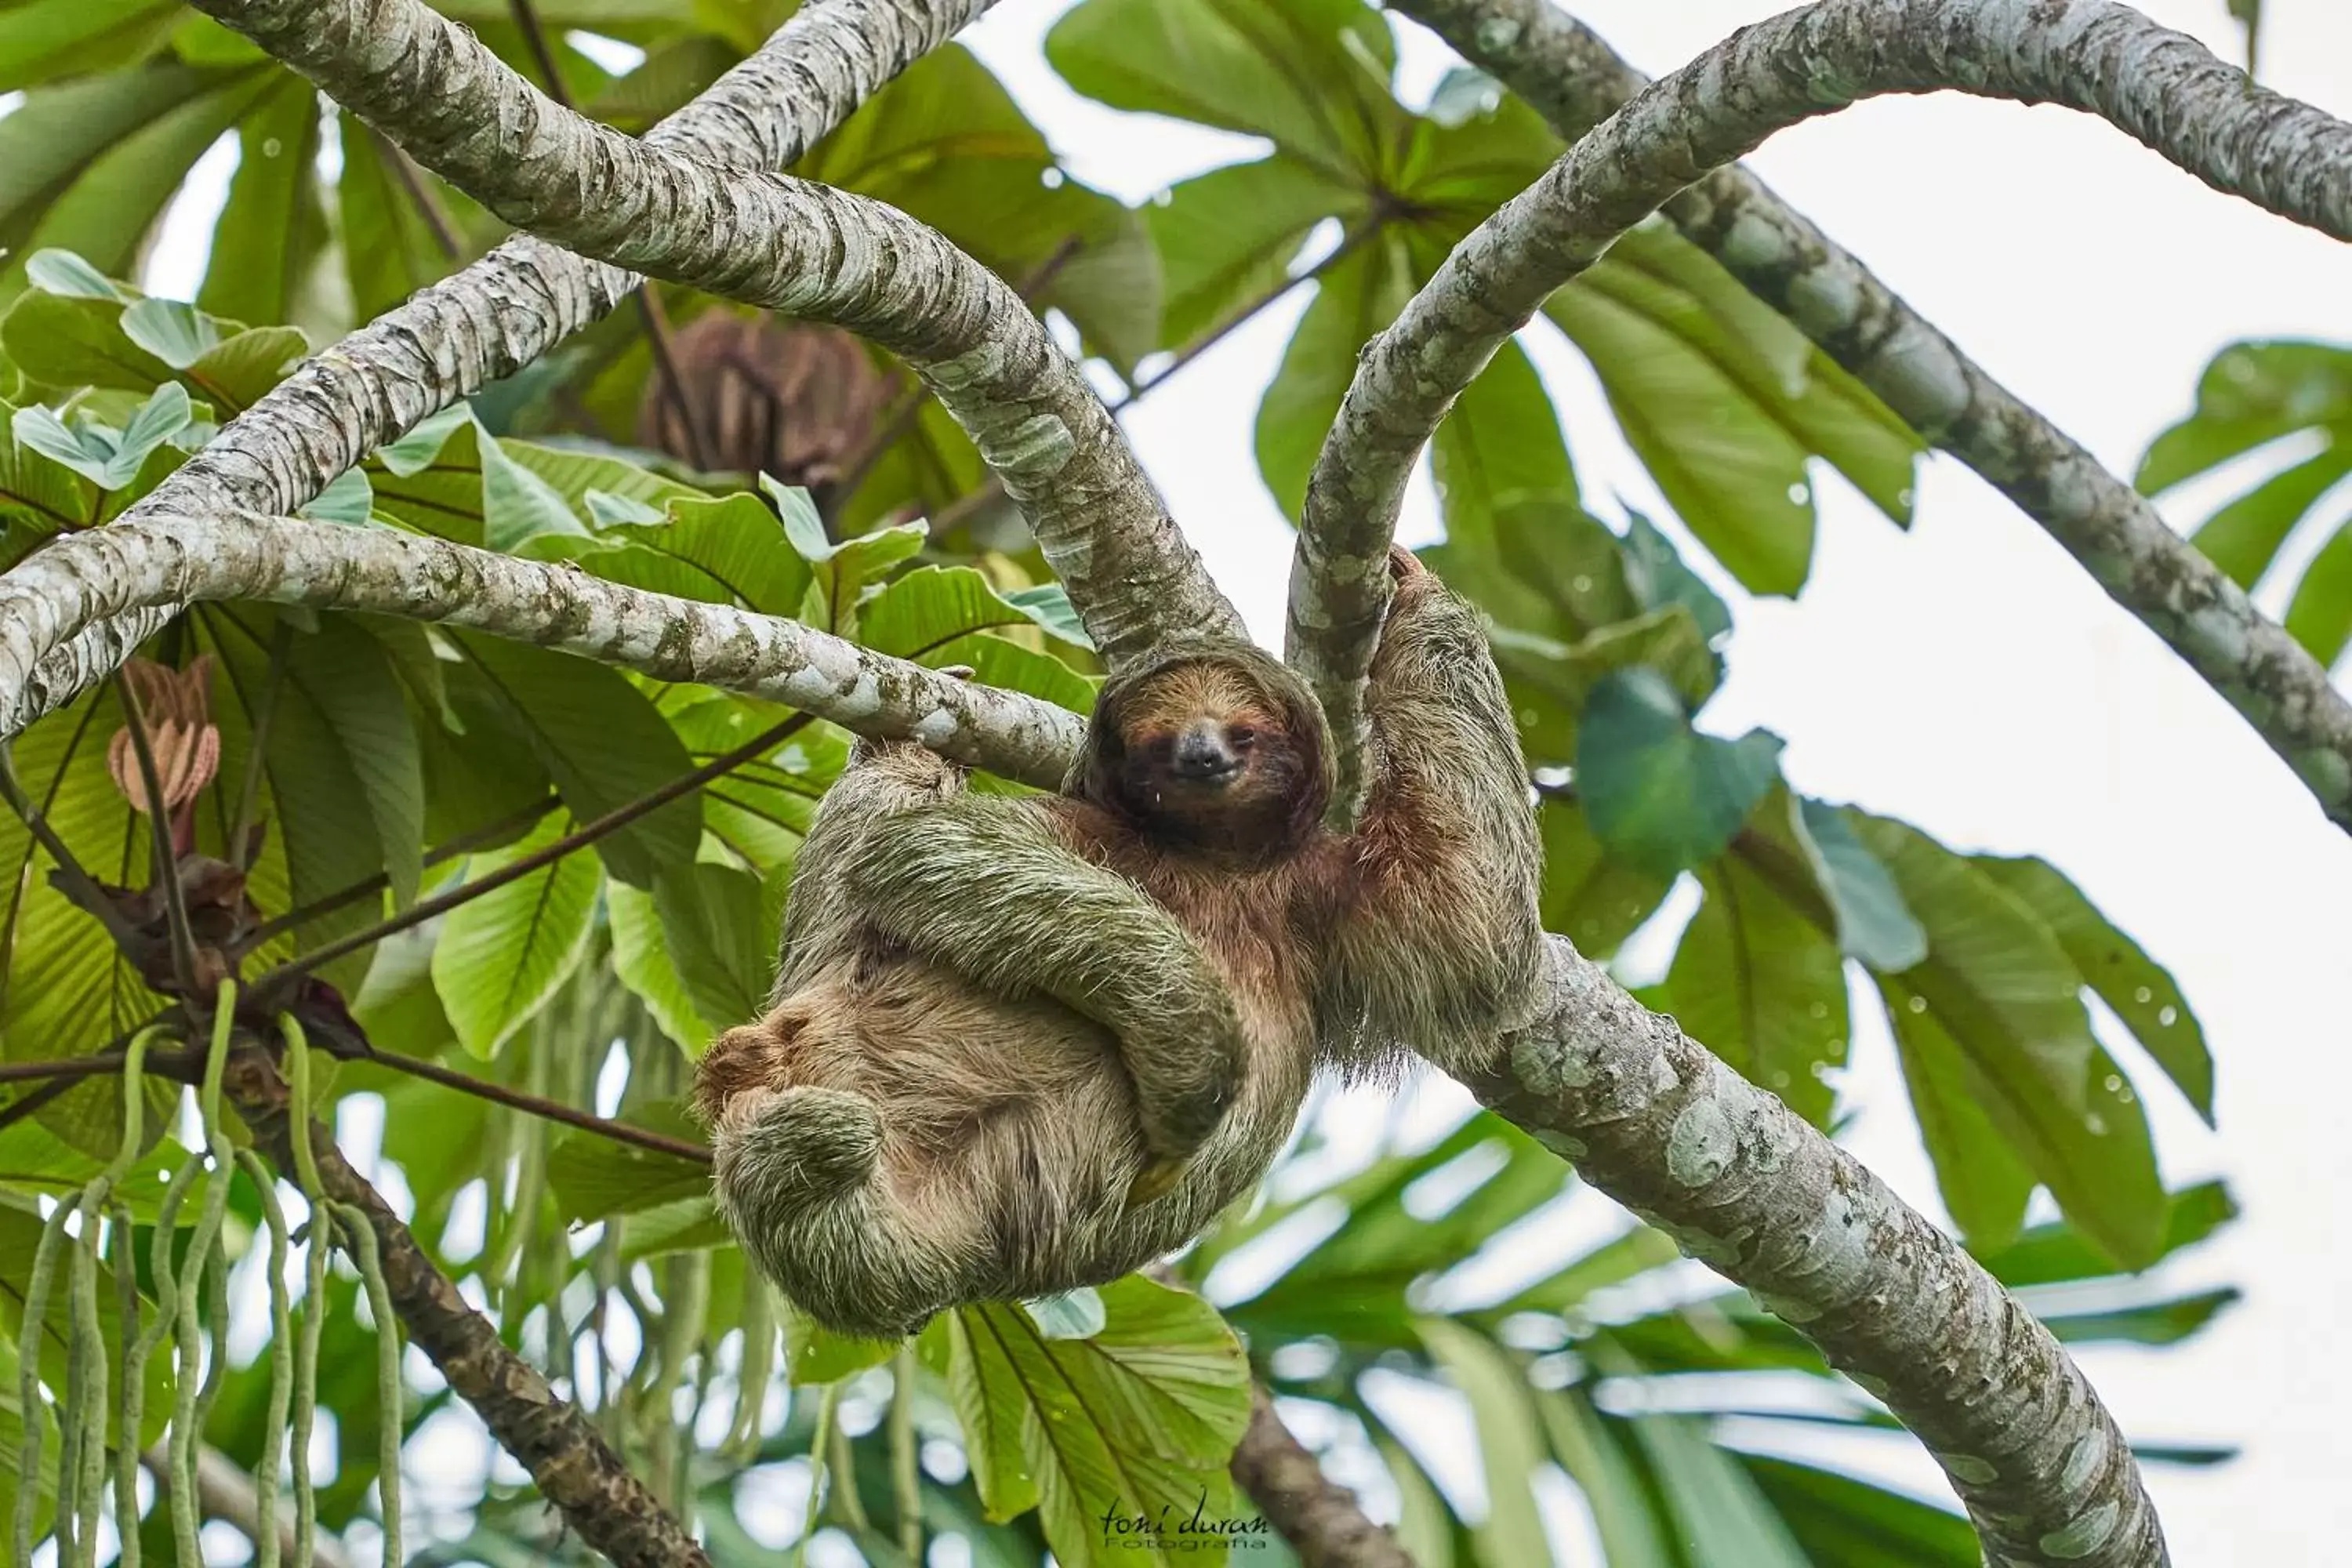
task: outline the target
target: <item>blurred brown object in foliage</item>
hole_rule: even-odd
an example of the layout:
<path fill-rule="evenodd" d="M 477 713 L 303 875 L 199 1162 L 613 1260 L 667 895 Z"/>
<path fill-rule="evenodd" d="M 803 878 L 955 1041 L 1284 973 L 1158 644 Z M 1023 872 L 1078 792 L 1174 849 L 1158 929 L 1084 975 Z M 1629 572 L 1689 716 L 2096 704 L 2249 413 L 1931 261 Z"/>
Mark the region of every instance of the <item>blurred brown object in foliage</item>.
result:
<path fill-rule="evenodd" d="M 890 384 L 856 338 L 839 329 L 712 309 L 677 331 L 671 344 L 678 379 L 697 417 L 705 458 L 712 471 L 767 472 L 784 483 L 821 491 L 859 462 L 889 395 Z M 638 416 L 638 441 L 691 463 L 697 456 L 681 412 L 657 372 L 646 381 Z"/>

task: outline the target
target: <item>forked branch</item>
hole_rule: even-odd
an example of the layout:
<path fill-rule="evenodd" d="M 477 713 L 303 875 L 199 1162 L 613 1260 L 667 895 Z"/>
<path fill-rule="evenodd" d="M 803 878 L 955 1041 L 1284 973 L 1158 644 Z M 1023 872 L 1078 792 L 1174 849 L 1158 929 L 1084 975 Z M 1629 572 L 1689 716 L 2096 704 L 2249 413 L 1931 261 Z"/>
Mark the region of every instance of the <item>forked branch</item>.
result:
<path fill-rule="evenodd" d="M 1552 291 L 1591 266 L 1620 235 L 1706 172 L 1732 163 L 1774 132 L 1871 96 L 1946 90 L 2075 108 L 2108 120 L 2207 183 L 2338 238 L 2352 238 L 2352 126 L 2256 86 L 2195 42 L 2112 0 L 1823 0 L 1747 29 L 1637 95 L 1469 237 L 1365 354 L 1310 482 L 1291 592 L 1288 657 L 1315 684 L 1348 756 L 1364 731 L 1360 689 L 1387 598 L 1381 562 L 1413 462 L 1455 397 Z M 2312 658 L 2196 551 L 2153 539 L 2147 511 L 2095 483 L 2095 465 L 2047 440 L 2004 461 L 1989 446 L 2007 427 L 2038 435 L 2038 423 L 1988 382 L 1972 385 L 1941 339 L 1919 345 L 1880 331 L 1871 340 L 1886 360 L 1874 378 L 1895 408 L 1933 437 L 1977 410 L 1976 446 L 1998 479 L 2021 478 L 2040 458 L 2056 466 L 2026 486 L 2033 509 L 2095 575 L 2241 710 L 2340 824 L 2352 830 L 2352 710 Z M 1497 50 L 1516 41 L 1523 18 L 1501 13 L 1472 26 Z M 1815 311 L 1852 322 L 1844 300 L 1790 295 L 1800 322 Z M 1756 237 L 1777 273 L 1805 269 L 1769 230 Z M 1735 225 L 1718 243 L 1737 249 L 1751 236 Z"/>

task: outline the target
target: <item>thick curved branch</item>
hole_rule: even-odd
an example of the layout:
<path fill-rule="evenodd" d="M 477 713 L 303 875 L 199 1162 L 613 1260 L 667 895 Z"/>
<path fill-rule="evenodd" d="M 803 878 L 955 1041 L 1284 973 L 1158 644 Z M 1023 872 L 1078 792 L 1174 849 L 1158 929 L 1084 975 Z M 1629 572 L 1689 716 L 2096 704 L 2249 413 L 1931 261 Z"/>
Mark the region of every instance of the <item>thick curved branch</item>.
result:
<path fill-rule="evenodd" d="M 1685 1037 L 1671 1017 L 1648 1012 L 1563 939 L 1553 937 L 1547 1016 L 1511 1041 L 1507 1059 L 1473 1088 L 1486 1103 L 1574 1163 L 1580 1173 L 1739 1286 L 1818 1346 L 1830 1362 L 1882 1399 L 1937 1458 L 1967 1506 L 1990 1563 L 2095 1568 L 2158 1568 L 2169 1559 L 2134 1457 L 2090 1384 L 2053 1336 L 1958 1245 L 1918 1215 L 1848 1153 Z"/>
<path fill-rule="evenodd" d="M 497 1325 L 467 1304 L 454 1281 L 440 1272 L 381 1194 L 344 1160 L 323 1126 L 312 1125 L 310 1139 L 327 1198 L 359 1209 L 374 1231 L 389 1297 L 411 1343 L 426 1353 L 457 1394 L 483 1420 L 497 1442 L 528 1469 L 539 1490 L 584 1542 L 620 1568 L 709 1568 L 709 1557 L 684 1527 L 632 1473 L 577 1405 L 558 1395 L 540 1371 L 503 1343 Z M 247 1047 L 227 1063 L 223 1088 L 261 1149 L 283 1173 L 294 1174 L 289 1091 L 267 1052 Z"/>
<path fill-rule="evenodd" d="M 1343 739 L 1362 732 L 1361 683 L 1387 598 L 1381 561 L 1413 461 L 1459 392 L 1554 289 L 1592 264 L 1616 237 L 1709 170 L 1729 163 L 1774 132 L 1869 96 L 1944 89 L 2075 108 L 2105 118 L 2207 183 L 2338 238 L 2352 238 L 2352 126 L 2260 88 L 2196 43 L 2111 0 L 1824 0 L 1744 31 L 1636 96 L 1472 235 L 1366 353 L 1312 479 L 1292 580 L 1289 658 L 1314 683 Z M 2334 820 L 2352 830 L 2352 710 L 2312 658 L 2121 484 L 1958 354 L 1808 227 L 1734 189 L 1714 205 L 1704 189 L 1676 216 L 1712 234 L 1717 253 L 1817 336 L 1927 435 L 1979 464 L 2235 707 L 2295 771 Z M 1599 47 L 1514 4 L 1488 12 L 1460 0 L 1427 5 L 1491 55 L 1549 38 L 1562 67 L 1593 72 Z M 1556 110 L 1587 111 L 1605 91 L 1558 89 Z"/>
<path fill-rule="evenodd" d="M 377 447 L 404 434 L 436 411 L 539 359 L 557 343 L 605 316 L 639 283 L 635 276 L 525 235 L 508 241 L 304 363 L 126 514 L 291 513 Z M 816 0 L 802 8 L 761 47 L 648 132 L 647 142 L 719 164 L 758 168 L 789 165 L 882 84 L 986 10 L 993 0 Z M 73 688 L 72 670 L 111 670 L 176 613 L 166 605 L 98 625 L 57 657 L 61 669 L 40 683 L 47 690 Z"/>
<path fill-rule="evenodd" d="M 1171 633 L 1241 635 L 1241 620 L 1201 565 L 1100 400 L 1010 286 L 933 231 L 882 204 L 782 176 L 731 170 L 639 142 L 559 107 L 499 60 L 469 32 L 414 0 L 202 0 L 198 6 L 305 75 L 415 158 L 510 222 L 579 252 L 802 319 L 826 321 L 866 335 L 907 361 L 969 435 L 1024 512 L 1102 653 L 1115 666 L 1142 654 Z"/>
<path fill-rule="evenodd" d="M 1415 1568 L 1414 1563 L 1392 1532 L 1366 1516 L 1353 1492 L 1325 1477 L 1319 1461 L 1283 1424 L 1265 1387 L 1253 1383 L 1251 1419 L 1228 1467 L 1235 1480 L 1293 1549 L 1303 1568 Z"/>
<path fill-rule="evenodd" d="M 58 538 L 0 579 L 0 737 L 15 733 L 36 713 L 61 706 L 103 671 L 73 670 L 71 688 L 31 685 L 57 678 L 51 652 L 71 647 L 85 627 L 142 607 L 236 599 L 358 610 L 458 626 L 572 651 L 666 680 L 693 681 L 766 698 L 869 734 L 912 737 L 943 753 L 1045 788 L 1057 787 L 1083 725 L 1076 714 L 870 651 L 791 620 L 620 586 L 564 565 L 541 563 L 388 529 L 356 529 L 238 515 L 226 518 L 148 518 Z"/>

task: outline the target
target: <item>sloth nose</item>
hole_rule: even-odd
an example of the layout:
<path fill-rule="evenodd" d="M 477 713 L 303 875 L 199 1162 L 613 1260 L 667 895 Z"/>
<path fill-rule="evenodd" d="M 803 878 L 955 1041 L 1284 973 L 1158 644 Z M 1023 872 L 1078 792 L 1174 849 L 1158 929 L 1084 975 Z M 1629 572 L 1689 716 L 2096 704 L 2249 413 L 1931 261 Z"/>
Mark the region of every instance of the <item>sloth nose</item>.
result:
<path fill-rule="evenodd" d="M 1173 770 L 1177 776 L 1189 781 L 1221 784 L 1229 780 L 1242 769 L 1242 759 L 1228 743 L 1220 726 L 1203 721 L 1188 728 L 1178 739 L 1174 749 Z"/>

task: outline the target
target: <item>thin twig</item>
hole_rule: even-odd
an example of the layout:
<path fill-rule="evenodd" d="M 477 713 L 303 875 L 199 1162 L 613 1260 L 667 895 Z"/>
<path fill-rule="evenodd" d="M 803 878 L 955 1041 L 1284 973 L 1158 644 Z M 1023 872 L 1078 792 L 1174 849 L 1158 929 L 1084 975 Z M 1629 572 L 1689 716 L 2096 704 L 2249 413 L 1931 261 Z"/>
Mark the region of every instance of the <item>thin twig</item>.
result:
<path fill-rule="evenodd" d="M 236 946 L 239 957 L 258 949 L 272 938 L 389 889 L 389 873 L 379 872 L 264 922 Z M 551 794 L 505 818 L 453 838 L 425 853 L 420 865 L 428 868 L 533 826 L 541 818 L 561 806 L 561 797 Z"/>
<path fill-rule="evenodd" d="M 1317 282 L 1380 230 L 1377 223 L 1346 235 L 1333 250 L 1308 270 L 1285 279 L 1281 283 L 1233 313 L 1213 330 L 1179 351 L 1170 362 L 1148 378 L 1132 385 L 1126 394 L 1107 406 L 1114 416 L 1121 414 L 1252 320 L 1305 284 Z"/>
<path fill-rule="evenodd" d="M 711 1152 L 704 1146 L 612 1119 L 601 1117 L 548 1098 L 464 1074 L 423 1058 L 376 1049 L 364 1058 L 433 1083 L 541 1118 L 566 1124 L 612 1140 L 705 1165 L 711 1162 Z"/>
<path fill-rule="evenodd" d="M 509 0 L 509 11 L 540 74 L 545 94 L 558 105 L 568 110 L 572 107 L 550 42 L 531 0 Z"/>
<path fill-rule="evenodd" d="M 0 1131 L 30 1115 L 70 1091 L 81 1080 L 77 1078 L 59 1078 L 49 1080 L 23 1097 L 0 1106 Z"/>
<path fill-rule="evenodd" d="M 809 721 L 809 714 L 796 713 L 739 747 L 644 795 L 615 808 L 542 848 L 437 897 L 418 901 L 404 912 L 294 958 L 254 981 L 253 989 L 257 992 L 310 972 L 328 963 L 428 921 L 500 887 L 541 869 L 570 854 L 593 844 L 667 804 L 702 787 L 789 736 Z"/>
<path fill-rule="evenodd" d="M 424 180 L 424 175 L 402 148 L 370 127 L 367 132 L 382 163 L 389 168 L 425 225 L 445 259 L 455 260 L 461 254 L 461 244 L 453 224 Z M 346 113 L 343 123 L 348 126 L 358 122 Z"/>
<path fill-rule="evenodd" d="M 689 459 L 698 472 L 709 472 L 714 461 L 711 441 L 677 362 L 671 329 L 652 281 L 647 279 L 635 289 L 640 319 L 665 397 L 674 405 L 679 416 Z"/>

